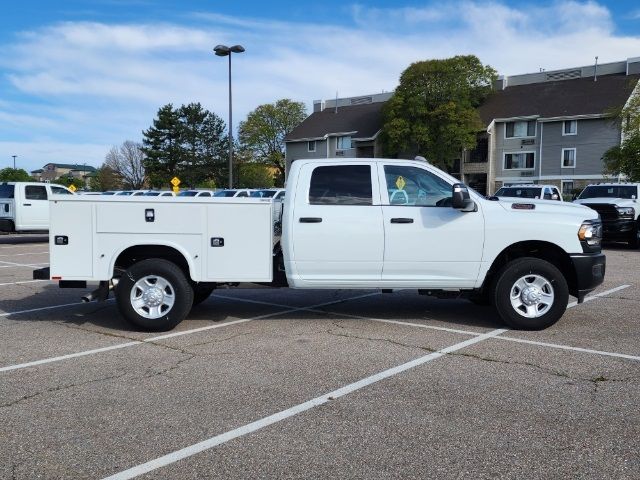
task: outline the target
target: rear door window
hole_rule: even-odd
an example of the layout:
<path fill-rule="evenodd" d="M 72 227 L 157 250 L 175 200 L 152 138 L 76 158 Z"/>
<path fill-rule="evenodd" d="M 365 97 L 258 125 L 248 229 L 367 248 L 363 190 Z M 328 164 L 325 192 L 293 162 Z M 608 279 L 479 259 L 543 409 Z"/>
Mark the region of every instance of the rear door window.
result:
<path fill-rule="evenodd" d="M 315 168 L 311 177 L 309 195 L 309 203 L 313 205 L 372 205 L 372 192 L 371 169 L 370 165 L 345 165 L 343 166 L 324 166 Z"/>
<path fill-rule="evenodd" d="M 12 184 L 0 184 L 0 198 L 3 199 L 13 199 L 14 197 L 14 185 Z"/>
<path fill-rule="evenodd" d="M 37 186 L 29 185 L 25 187 L 25 198 L 28 200 L 47 200 L 48 198 L 47 192 L 45 186 Z"/>

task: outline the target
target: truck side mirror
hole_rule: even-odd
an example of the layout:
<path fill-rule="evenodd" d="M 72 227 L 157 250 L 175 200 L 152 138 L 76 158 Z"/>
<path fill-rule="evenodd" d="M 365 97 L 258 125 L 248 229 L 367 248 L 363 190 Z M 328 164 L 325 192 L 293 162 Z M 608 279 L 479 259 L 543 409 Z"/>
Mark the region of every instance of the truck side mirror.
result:
<path fill-rule="evenodd" d="M 452 208 L 457 209 L 464 209 L 468 206 L 471 201 L 468 189 L 463 183 L 457 183 L 452 186 Z"/>

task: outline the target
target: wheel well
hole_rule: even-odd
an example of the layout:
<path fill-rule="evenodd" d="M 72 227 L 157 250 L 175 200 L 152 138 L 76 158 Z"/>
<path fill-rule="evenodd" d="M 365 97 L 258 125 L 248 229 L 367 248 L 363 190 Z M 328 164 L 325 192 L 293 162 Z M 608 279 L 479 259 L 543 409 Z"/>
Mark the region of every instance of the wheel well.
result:
<path fill-rule="evenodd" d="M 134 264 L 142 260 L 153 258 L 162 258 L 176 264 L 184 273 L 187 278 L 190 278 L 190 272 L 188 263 L 183 254 L 174 248 L 162 245 L 137 245 L 128 248 L 121 252 L 115 261 L 114 270 L 125 270 Z"/>
<path fill-rule="evenodd" d="M 487 274 L 483 283 L 482 290 L 485 291 L 492 285 L 496 275 L 504 265 L 515 259 L 525 257 L 533 257 L 548 261 L 561 271 L 567 282 L 570 293 L 575 295 L 577 288 L 577 282 L 576 273 L 570 257 L 563 249 L 552 243 L 541 241 L 525 241 L 513 244 L 503 250 L 495 259 Z"/>

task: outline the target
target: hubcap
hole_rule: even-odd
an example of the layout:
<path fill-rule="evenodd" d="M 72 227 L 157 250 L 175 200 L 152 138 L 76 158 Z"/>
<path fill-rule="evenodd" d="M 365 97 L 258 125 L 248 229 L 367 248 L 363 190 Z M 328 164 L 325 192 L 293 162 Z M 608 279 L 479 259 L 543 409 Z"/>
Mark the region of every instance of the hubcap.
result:
<path fill-rule="evenodd" d="M 142 278 L 136 282 L 131 290 L 130 299 L 133 308 L 140 316 L 150 319 L 157 319 L 167 314 L 171 309 L 175 301 L 175 290 L 169 281 L 162 277 L 153 275 L 149 275 Z"/>
<path fill-rule="evenodd" d="M 550 282 L 542 276 L 535 274 L 531 274 L 522 277 L 515 282 L 512 287 L 510 293 L 510 300 L 513 308 L 519 314 L 527 318 L 536 318 L 545 314 L 552 307 L 554 300 L 554 291 Z"/>

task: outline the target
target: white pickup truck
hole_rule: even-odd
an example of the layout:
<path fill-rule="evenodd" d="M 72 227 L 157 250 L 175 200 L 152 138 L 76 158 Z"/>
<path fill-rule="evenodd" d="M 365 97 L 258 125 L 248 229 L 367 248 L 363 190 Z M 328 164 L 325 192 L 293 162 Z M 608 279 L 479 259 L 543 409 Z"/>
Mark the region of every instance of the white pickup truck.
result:
<path fill-rule="evenodd" d="M 605 256 L 600 252 L 601 226 L 597 212 L 584 206 L 539 200 L 491 200 L 471 191 L 452 177 L 423 161 L 343 158 L 294 161 L 288 178 L 280 238 L 274 232 L 270 198 L 154 198 L 152 202 L 142 197 L 58 197 L 51 200 L 50 269 L 34 271 L 34 277 L 58 280 L 61 287 L 86 287 L 86 282 L 99 282 L 99 288 L 84 298 L 105 299 L 113 288 L 121 315 L 144 330 L 171 330 L 188 315 L 193 305 L 206 299 L 217 286 L 248 282 L 298 288 L 363 289 L 417 289 L 421 293 L 444 297 L 466 296 L 479 303 L 493 303 L 504 322 L 517 329 L 542 329 L 556 322 L 566 309 L 569 293 L 581 300 L 604 280 Z"/>
<path fill-rule="evenodd" d="M 0 186 L 0 231 L 11 232 L 45 231 L 49 229 L 49 196 L 54 195 L 74 195 L 71 191 L 62 185 L 34 182 L 2 182 Z"/>

